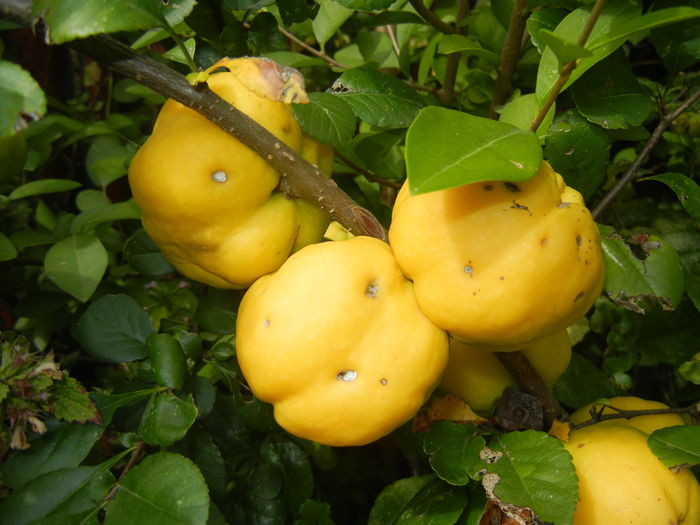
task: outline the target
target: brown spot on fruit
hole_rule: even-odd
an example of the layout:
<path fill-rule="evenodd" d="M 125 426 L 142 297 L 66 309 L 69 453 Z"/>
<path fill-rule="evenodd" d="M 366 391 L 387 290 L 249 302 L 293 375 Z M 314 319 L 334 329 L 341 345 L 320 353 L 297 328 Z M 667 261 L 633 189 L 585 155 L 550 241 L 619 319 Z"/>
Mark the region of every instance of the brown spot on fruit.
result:
<path fill-rule="evenodd" d="M 582 238 L 581 235 L 577 235 L 576 238 L 576 242 L 577 246 L 581 246 L 582 242 Z"/>
<path fill-rule="evenodd" d="M 485 184 L 483 187 L 484 190 L 487 191 L 492 191 L 493 189 L 493 185 L 489 184 Z"/>
<path fill-rule="evenodd" d="M 520 187 L 517 185 L 511 182 L 504 182 L 504 185 L 507 190 L 514 193 L 518 193 L 522 191 Z"/>
<path fill-rule="evenodd" d="M 584 292 L 579 292 L 575 298 L 574 301 L 574 303 L 578 301 L 584 297 Z"/>
<path fill-rule="evenodd" d="M 380 384 L 382 385 L 386 385 L 388 384 L 388 380 L 386 378 L 382 378 L 381 380 L 380 378 Z"/>
<path fill-rule="evenodd" d="M 354 370 L 344 370 L 337 373 L 336 378 L 341 381 L 349 382 L 354 381 L 357 377 L 358 373 Z"/>
<path fill-rule="evenodd" d="M 376 298 L 378 294 L 379 290 L 379 286 L 375 283 L 374 282 L 370 282 L 367 286 L 365 291 L 365 295 L 369 298 Z"/>
<path fill-rule="evenodd" d="M 545 237 L 540 240 L 540 245 L 542 246 L 546 246 L 548 244 L 549 240 L 549 239 Z"/>

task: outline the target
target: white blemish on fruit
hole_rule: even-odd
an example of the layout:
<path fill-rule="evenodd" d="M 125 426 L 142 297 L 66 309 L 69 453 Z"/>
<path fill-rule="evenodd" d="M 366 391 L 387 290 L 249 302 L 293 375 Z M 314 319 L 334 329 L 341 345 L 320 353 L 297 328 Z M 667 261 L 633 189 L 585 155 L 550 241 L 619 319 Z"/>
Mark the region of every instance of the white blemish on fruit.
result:
<path fill-rule="evenodd" d="M 354 370 L 344 370 L 340 372 L 336 375 L 337 379 L 342 381 L 349 382 L 354 381 L 357 377 L 358 373 Z"/>
<path fill-rule="evenodd" d="M 211 179 L 215 182 L 222 183 L 227 181 L 227 174 L 223 171 L 219 170 L 211 174 Z"/>

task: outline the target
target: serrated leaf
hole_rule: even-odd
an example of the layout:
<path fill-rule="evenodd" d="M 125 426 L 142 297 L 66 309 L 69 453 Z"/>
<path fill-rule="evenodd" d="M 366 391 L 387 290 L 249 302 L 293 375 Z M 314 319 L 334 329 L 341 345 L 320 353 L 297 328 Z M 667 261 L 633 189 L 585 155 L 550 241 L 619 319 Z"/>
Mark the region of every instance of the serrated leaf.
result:
<path fill-rule="evenodd" d="M 54 401 L 54 414 L 57 418 L 65 421 L 85 423 L 87 421 L 94 419 L 97 415 L 97 410 L 85 389 L 76 379 L 64 374 L 61 380 L 55 384 L 53 391 Z"/>
<path fill-rule="evenodd" d="M 93 424 L 48 424 L 50 431 L 32 442 L 32 446 L 26 451 L 15 451 L 6 458 L 2 465 L 3 481 L 10 487 L 16 490 L 28 482 L 46 473 L 65 468 L 76 467 L 83 461 L 103 432 L 103 428 Z"/>
<path fill-rule="evenodd" d="M 680 303 L 685 289 L 684 275 L 678 254 L 667 242 L 651 234 L 642 246 L 648 256 L 642 260 L 636 257 L 630 248 L 619 235 L 615 234 L 611 227 L 600 225 L 601 237 L 606 270 L 604 288 L 607 294 L 619 304 L 637 311 L 641 309 L 639 302 L 643 299 L 649 297 L 658 299 L 664 308 L 673 309 Z"/>
<path fill-rule="evenodd" d="M 540 166 L 542 159 L 542 151 L 537 137 L 534 133 L 497 121 L 431 105 L 422 110 L 409 129 L 406 138 L 406 159 L 409 187 L 412 194 L 416 194 L 456 187 L 464 184 L 487 180 L 521 181 L 532 177 Z"/>
<path fill-rule="evenodd" d="M 56 470 L 33 479 L 0 503 L 0 525 L 25 525 L 53 515 L 74 515 L 74 521 L 79 521 L 82 516 L 96 508 L 102 501 L 114 480 L 110 472 L 101 466 L 79 467 Z"/>
<path fill-rule="evenodd" d="M 576 103 L 578 111 L 590 121 L 601 126 L 606 129 L 625 129 L 640 125 L 644 122 L 652 110 L 653 102 L 642 90 L 636 77 L 631 70 L 628 60 L 624 52 L 618 50 L 596 64 L 587 71 L 572 88 L 572 95 Z"/>
<path fill-rule="evenodd" d="M 86 157 L 86 169 L 90 178 L 95 185 L 101 188 L 105 188 L 112 182 L 127 174 L 127 163 L 133 154 L 119 138 L 111 135 L 104 135 L 98 137 L 92 141 Z"/>
<path fill-rule="evenodd" d="M 312 93 L 308 93 L 309 103 L 305 104 L 293 104 L 292 107 L 295 117 L 305 132 L 320 142 L 335 146 L 351 140 L 354 135 L 356 127 L 356 118 L 352 108 L 345 100 L 330 93 Z"/>
<path fill-rule="evenodd" d="M 225 498 L 227 493 L 227 485 L 229 481 L 226 471 L 224 460 L 220 451 L 214 442 L 212 436 L 200 426 L 195 424 L 191 428 L 185 437 L 174 445 L 171 451 L 179 453 L 191 459 L 197 466 L 205 478 L 210 491 L 214 499 Z"/>
<path fill-rule="evenodd" d="M 391 128 L 406 127 L 411 123 L 423 106 L 423 101 L 417 92 L 400 80 L 378 71 L 359 69 L 354 69 L 345 72 L 335 81 L 331 89 L 335 96 L 340 97 L 351 106 L 356 116 L 369 124 L 381 127 Z"/>
<path fill-rule="evenodd" d="M 56 285 L 80 301 L 85 302 L 91 297 L 101 280 L 106 270 L 108 263 L 108 255 L 106 250 L 99 239 L 93 235 L 81 234 L 69 237 L 59 242 L 50 248 L 45 257 L 44 264 L 47 275 Z"/>
<path fill-rule="evenodd" d="M 687 425 L 685 426 L 676 426 L 663 428 L 655 431 L 648 437 L 648 444 L 654 454 L 659 457 L 663 464 L 668 467 L 676 467 L 684 465 L 691 466 L 700 464 L 700 426 Z"/>
<path fill-rule="evenodd" d="M 661 182 L 673 190 L 683 207 L 694 220 L 700 223 L 700 186 L 688 176 L 681 173 L 668 172 L 644 178 L 640 181 L 656 181 Z"/>
<path fill-rule="evenodd" d="M 113 0 L 106 2 L 99 0 L 52 0 L 45 16 L 45 21 L 48 27 L 47 36 L 51 43 L 56 44 L 97 34 L 139 30 L 163 26 L 163 17 L 167 20 L 169 25 L 174 26 L 180 23 L 192 10 L 195 4 L 195 0 L 170 0 L 166 2 L 147 0 Z"/>
<path fill-rule="evenodd" d="M 609 141 L 604 131 L 586 120 L 576 110 L 567 110 L 556 117 L 547 134 L 544 156 L 554 169 L 563 176 L 566 183 L 581 193 L 585 200 L 590 198 L 605 178 L 609 157 Z"/>
<path fill-rule="evenodd" d="M 9 196 L 10 201 L 33 196 L 66 191 L 80 187 L 80 183 L 75 181 L 63 179 L 41 179 L 43 180 L 32 181 L 22 185 L 15 189 Z"/>
<path fill-rule="evenodd" d="M 425 435 L 423 441 L 423 450 L 428 455 L 431 467 L 438 475 L 442 479 L 451 484 L 458 485 L 466 485 L 482 467 L 479 457 L 479 453 L 485 445 L 485 441 L 474 425 L 456 424 L 450 421 L 443 421 L 433 424 Z"/>
<path fill-rule="evenodd" d="M 147 443 L 152 445 L 169 446 L 183 438 L 197 417 L 197 409 L 191 395 L 185 399 L 181 399 L 169 392 L 159 392 L 152 397 L 144 412 L 139 430 L 139 434 Z"/>
<path fill-rule="evenodd" d="M 561 37 L 552 31 L 547 29 L 540 29 L 539 34 L 540 39 L 554 54 L 558 61 L 560 69 L 566 63 L 591 56 L 591 52 L 575 43 Z"/>
<path fill-rule="evenodd" d="M 90 305 L 78 321 L 77 330 L 78 339 L 87 352 L 96 357 L 109 362 L 117 363 L 139 359 L 147 356 L 146 340 L 154 331 L 152 324 L 148 315 L 134 299 L 126 295 L 120 294 L 103 296 Z M 119 311 L 119 315 L 114 314 Z"/>
<path fill-rule="evenodd" d="M 88 231 L 93 227 L 104 222 L 112 222 L 126 220 L 136 220 L 140 219 L 140 211 L 134 200 L 129 200 L 88 209 L 79 214 L 73 221 L 71 225 L 71 233 L 75 234 L 78 233 Z"/>
<path fill-rule="evenodd" d="M 522 432 L 515 432 L 494 436 L 483 456 L 489 459 L 483 463 L 483 467 L 490 474 L 498 477 L 491 480 L 496 484 L 492 491 L 502 502 L 532 509 L 542 521 L 556 523 L 571 523 L 576 506 L 578 481 L 570 455 L 565 449 L 560 441 L 542 432 L 530 430 Z"/>
<path fill-rule="evenodd" d="M 432 474 L 423 476 L 401 479 L 384 488 L 377 498 L 369 516 L 368 525 L 453 525 L 462 513 L 467 504 L 467 496 L 465 487 L 458 487 L 446 484 Z"/>
<path fill-rule="evenodd" d="M 130 471 L 119 484 L 119 489 L 115 498 L 107 505 L 104 525 L 122 525 L 126 523 L 147 523 L 151 525 L 205 525 L 207 521 L 209 505 L 208 491 L 203 476 L 192 462 L 180 455 L 166 452 L 160 452 L 147 457 Z"/>
<path fill-rule="evenodd" d="M 39 85 L 28 72 L 15 63 L 0 59 L 0 76 L 3 80 L 0 90 L 0 137 L 12 135 L 26 127 L 29 120 L 35 120 L 43 116 L 46 111 L 46 99 L 43 91 Z"/>

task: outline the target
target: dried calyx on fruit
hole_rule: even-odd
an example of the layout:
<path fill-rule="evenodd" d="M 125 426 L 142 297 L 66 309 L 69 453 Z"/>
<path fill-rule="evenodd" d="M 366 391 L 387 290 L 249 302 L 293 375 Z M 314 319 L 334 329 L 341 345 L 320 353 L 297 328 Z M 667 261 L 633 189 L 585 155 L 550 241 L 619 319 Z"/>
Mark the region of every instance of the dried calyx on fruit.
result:
<path fill-rule="evenodd" d="M 456 188 L 412 196 L 406 183 L 395 202 L 389 240 L 399 264 L 409 279 L 413 280 L 419 305 L 427 317 L 461 341 L 483 348 L 500 351 L 520 350 L 541 338 L 566 328 L 585 315 L 602 290 L 604 268 L 598 230 L 580 194 L 566 185 L 545 161 L 534 177 L 522 182 L 491 181 L 468 184 Z"/>
<path fill-rule="evenodd" d="M 328 214 L 315 205 L 300 199 L 291 199 L 278 190 L 280 174 L 265 160 L 201 115 L 177 102 L 169 99 L 161 110 L 152 134 L 136 154 L 129 168 L 129 180 L 135 200 L 141 211 L 144 228 L 171 264 L 184 275 L 212 286 L 224 288 L 245 288 L 260 276 L 277 269 L 291 253 L 308 244 L 321 240 L 330 220 Z M 222 59 L 210 68 L 207 84 L 213 91 L 264 127 L 280 140 L 326 174 L 330 173 L 333 157 L 332 148 L 320 144 L 305 134 L 295 120 L 288 102 L 304 100 L 303 80 L 297 72 L 262 58 Z"/>

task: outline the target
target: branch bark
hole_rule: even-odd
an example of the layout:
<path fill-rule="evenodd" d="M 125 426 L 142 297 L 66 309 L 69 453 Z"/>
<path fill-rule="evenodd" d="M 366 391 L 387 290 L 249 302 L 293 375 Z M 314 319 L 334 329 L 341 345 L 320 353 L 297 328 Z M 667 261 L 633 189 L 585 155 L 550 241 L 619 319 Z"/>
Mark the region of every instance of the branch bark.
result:
<path fill-rule="evenodd" d="M 191 86 L 182 74 L 150 58 L 139 54 L 117 40 L 103 34 L 69 42 L 70 47 L 94 59 L 116 73 L 132 79 L 195 110 L 265 159 L 281 174 L 292 195 L 316 203 L 355 235 L 368 235 L 387 241 L 386 231 L 373 214 L 360 206 L 341 190 L 333 180 L 326 176 L 256 122 L 211 91 L 205 85 Z M 32 13 L 30 0 L 0 0 L 0 15 L 23 26 L 35 28 L 41 23 Z"/>

